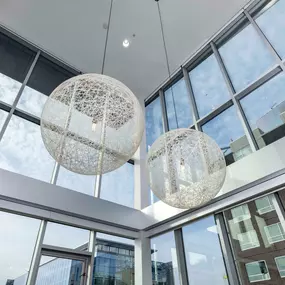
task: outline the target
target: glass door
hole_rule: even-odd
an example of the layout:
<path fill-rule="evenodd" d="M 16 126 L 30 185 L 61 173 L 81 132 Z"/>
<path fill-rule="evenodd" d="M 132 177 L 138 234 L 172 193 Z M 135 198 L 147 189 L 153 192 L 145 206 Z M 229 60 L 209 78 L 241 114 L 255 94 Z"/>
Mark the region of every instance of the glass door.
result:
<path fill-rule="evenodd" d="M 75 256 L 74 254 L 62 253 L 54 255 L 48 253 L 48 256 L 43 250 L 39 267 L 36 281 L 35 285 L 85 285 L 86 283 L 88 266 L 89 258 L 82 256 Z"/>

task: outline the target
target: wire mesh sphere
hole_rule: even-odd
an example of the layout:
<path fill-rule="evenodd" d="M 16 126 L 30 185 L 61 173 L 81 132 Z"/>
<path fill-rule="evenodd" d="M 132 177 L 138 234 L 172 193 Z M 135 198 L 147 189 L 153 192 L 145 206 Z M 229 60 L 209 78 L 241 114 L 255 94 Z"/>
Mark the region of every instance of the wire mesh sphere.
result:
<path fill-rule="evenodd" d="M 108 76 L 97 74 L 84 74 L 72 78 L 64 82 L 57 87 L 49 97 L 44 107 L 41 119 L 41 132 L 44 144 L 51 155 L 58 163 L 67 169 L 77 173 L 88 175 L 98 175 L 112 171 L 120 167 L 132 157 L 136 151 L 141 141 L 144 128 L 144 120 L 140 104 L 134 94 L 121 82 Z"/>
<path fill-rule="evenodd" d="M 214 140 L 204 133 L 190 129 L 176 129 L 160 136 L 154 143 L 149 150 L 147 160 L 147 165 L 149 176 L 150 186 L 155 195 L 162 201 L 171 206 L 184 209 L 194 208 L 202 205 L 214 198 L 220 190 L 224 182 L 226 174 L 226 165 L 223 153 Z"/>

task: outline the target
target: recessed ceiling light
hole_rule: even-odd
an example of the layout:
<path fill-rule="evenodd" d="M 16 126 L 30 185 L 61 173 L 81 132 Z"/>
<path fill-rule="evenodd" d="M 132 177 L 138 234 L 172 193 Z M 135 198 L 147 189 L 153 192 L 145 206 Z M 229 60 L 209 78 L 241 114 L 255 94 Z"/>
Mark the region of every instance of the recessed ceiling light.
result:
<path fill-rule="evenodd" d="M 123 47 L 128 48 L 130 44 L 129 40 L 127 39 L 125 39 L 122 44 L 123 44 Z"/>

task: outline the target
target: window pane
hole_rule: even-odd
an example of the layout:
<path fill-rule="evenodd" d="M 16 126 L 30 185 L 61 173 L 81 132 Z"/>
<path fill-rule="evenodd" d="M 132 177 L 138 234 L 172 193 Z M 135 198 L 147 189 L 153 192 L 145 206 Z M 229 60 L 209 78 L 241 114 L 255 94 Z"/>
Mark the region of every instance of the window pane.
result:
<path fill-rule="evenodd" d="M 285 58 L 285 43 L 284 38 L 285 20 L 284 22 L 285 16 L 285 0 L 278 0 L 273 6 L 255 20 L 268 39 L 279 54 L 283 58 Z"/>
<path fill-rule="evenodd" d="M 163 125 L 162 110 L 160 101 L 160 97 L 151 102 L 148 106 L 147 104 L 145 112 L 146 120 L 146 142 L 147 150 L 150 148 L 153 143 L 163 132 Z"/>
<path fill-rule="evenodd" d="M 189 284 L 196 285 L 206 285 L 210 284 L 221 285 L 226 285 L 228 284 L 226 271 L 220 246 L 219 238 L 216 225 L 213 216 L 211 216 L 192 223 L 184 227 L 183 228 L 183 238 L 188 272 Z"/>
<path fill-rule="evenodd" d="M 270 274 L 269 276 L 267 265 L 265 261 L 260 261 L 256 262 L 248 263 L 246 265 L 246 268 L 248 276 L 250 283 L 265 280 L 270 280 Z"/>
<path fill-rule="evenodd" d="M 104 284 L 108 285 L 115 284 L 134 285 L 134 248 L 133 241 L 126 239 L 108 235 L 98 233 L 96 239 L 97 244 L 96 248 L 95 261 L 94 259 L 95 284 Z"/>
<path fill-rule="evenodd" d="M 36 116 L 40 117 L 45 101 L 46 103 L 47 98 L 57 86 L 74 75 L 72 74 L 61 67 L 53 63 L 45 58 L 41 56 L 38 61 L 32 73 L 27 85 L 22 94 L 19 102 L 17 108 L 21 109 Z"/>
<path fill-rule="evenodd" d="M 0 144 L 0 167 L 1 167 L 10 171 L 48 182 L 50 181 L 52 172 L 54 165 L 54 161 L 48 153 L 42 141 L 40 130 L 40 126 L 20 118 L 16 116 L 12 116 L 11 120 Z"/>
<path fill-rule="evenodd" d="M 6 281 L 13 280 L 22 275 L 26 274 L 29 270 L 30 264 L 32 257 L 37 236 L 40 224 L 39 220 L 28 218 L 21 216 L 10 214 L 4 212 L 0 212 L 0 269 L 0 285 L 10 284 Z"/>
<path fill-rule="evenodd" d="M 35 56 L 35 53 L 8 37 L 0 33 L 0 101 L 3 101 L 9 104 L 12 104 L 30 67 Z"/>
<path fill-rule="evenodd" d="M 227 70 L 235 88 L 237 92 L 255 80 L 264 73 L 272 66 L 275 64 L 274 59 L 259 37 L 252 26 L 249 25 L 232 38 L 219 49 L 221 55 Z"/>
<path fill-rule="evenodd" d="M 279 273 L 281 277 L 285 277 L 285 256 L 280 256 L 275 258 L 275 262 L 276 262 Z"/>
<path fill-rule="evenodd" d="M 184 79 L 181 79 L 165 91 L 165 99 L 169 128 L 170 130 L 180 128 L 188 128 L 192 123 L 192 116 L 191 112 L 190 99 L 187 91 L 186 86 Z"/>
<path fill-rule="evenodd" d="M 271 209 L 270 211 L 263 211 L 276 198 L 272 194 L 249 202 L 224 212 L 226 221 L 228 226 L 231 243 L 239 273 L 244 285 L 251 283 L 271 279 L 270 284 L 275 285 L 283 283 L 277 270 L 275 259 L 276 257 L 285 255 L 285 233 L 275 209 Z M 267 202 L 264 198 L 268 198 Z"/>
<path fill-rule="evenodd" d="M 285 75 L 281 73 L 248 95 L 240 101 L 245 114 L 248 120 L 258 145 L 261 148 L 285 136 L 285 124 L 284 126 L 285 118 Z"/>
<path fill-rule="evenodd" d="M 94 196 L 95 187 L 95 183 L 96 177 L 94 176 L 81 175 L 70 171 L 64 168 L 65 167 L 60 167 L 58 178 L 56 184 L 63 187 L 67 188 L 89 195 Z"/>
<path fill-rule="evenodd" d="M 170 232 L 155 238 L 151 239 L 152 263 L 152 274 L 153 284 L 176 285 L 180 284 L 179 280 L 177 260 L 175 243 L 174 236 L 174 232 Z"/>
<path fill-rule="evenodd" d="M 227 165 L 228 165 L 238 160 L 251 153 L 251 149 L 247 139 L 245 135 L 240 121 L 238 117 L 234 105 L 226 110 L 204 125 L 202 126 L 202 130 L 216 141 L 219 146 L 224 153 Z"/>
<path fill-rule="evenodd" d="M 129 207 L 134 207 L 134 169 L 133 165 L 129 163 L 126 163 L 122 166 L 116 170 L 103 175 L 102 178 L 101 189 L 101 193 L 100 198 Z"/>
<path fill-rule="evenodd" d="M 209 113 L 228 100 L 230 97 L 229 93 L 219 67 L 214 55 L 211 55 L 205 60 L 192 70 L 189 73 L 190 78 L 193 91 L 195 98 L 196 103 L 198 110 L 199 116 L 202 117 Z"/>
<path fill-rule="evenodd" d="M 84 247 L 85 248 L 89 241 L 89 231 L 87 230 L 82 229 L 55 223 L 49 222 L 48 222 L 44 239 L 43 243 L 47 245 L 50 245 L 62 247 L 75 249 Z"/>

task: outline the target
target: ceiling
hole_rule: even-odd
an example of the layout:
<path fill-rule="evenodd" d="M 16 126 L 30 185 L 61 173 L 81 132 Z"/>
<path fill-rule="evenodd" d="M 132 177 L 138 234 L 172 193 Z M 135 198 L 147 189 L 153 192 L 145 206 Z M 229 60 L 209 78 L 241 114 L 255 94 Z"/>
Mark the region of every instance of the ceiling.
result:
<path fill-rule="evenodd" d="M 35 44 L 83 72 L 100 72 L 102 63 L 106 32 L 102 25 L 107 24 L 110 0 L 0 0 L 0 23 L 24 38 Z M 114 0 L 107 53 L 106 57 L 105 74 L 115 77 L 125 83 L 142 101 L 152 93 L 167 77 L 167 72 L 160 28 L 157 6 L 155 0 Z M 171 71 L 175 71 L 189 56 L 238 12 L 249 0 L 160 0 L 161 11 L 170 63 Z M 128 48 L 123 48 L 122 43 L 126 37 L 132 42 Z"/>

